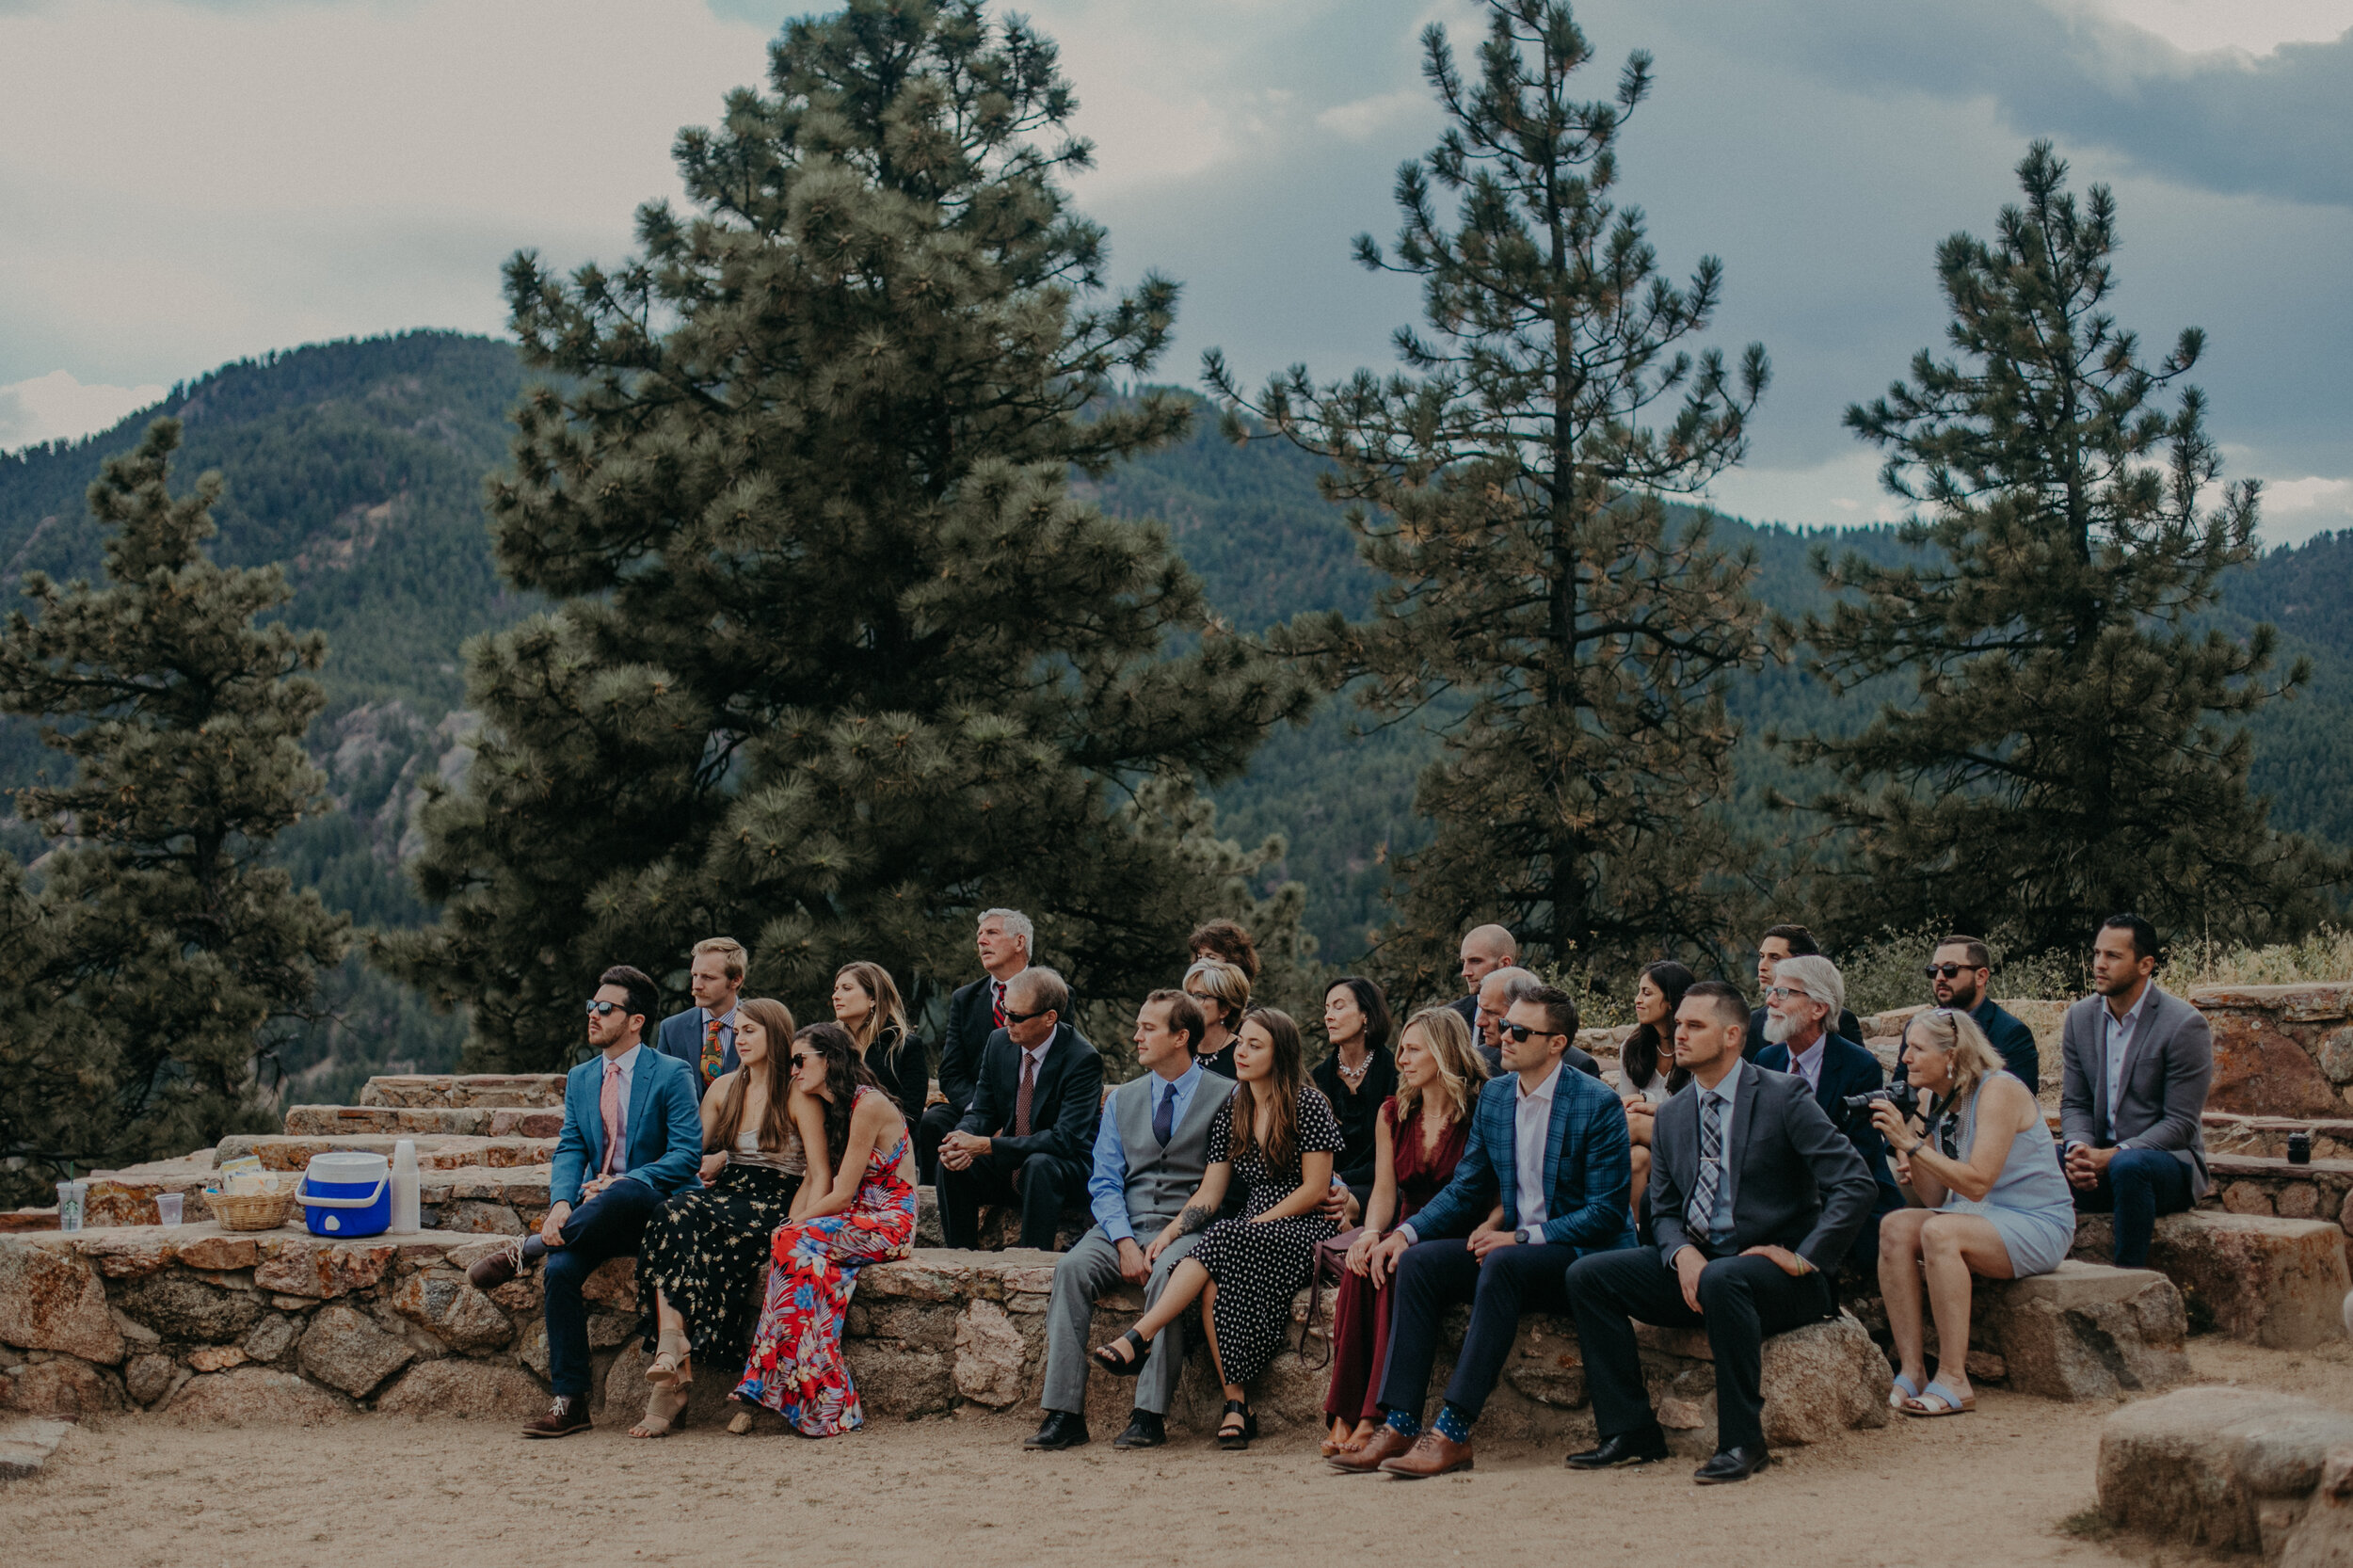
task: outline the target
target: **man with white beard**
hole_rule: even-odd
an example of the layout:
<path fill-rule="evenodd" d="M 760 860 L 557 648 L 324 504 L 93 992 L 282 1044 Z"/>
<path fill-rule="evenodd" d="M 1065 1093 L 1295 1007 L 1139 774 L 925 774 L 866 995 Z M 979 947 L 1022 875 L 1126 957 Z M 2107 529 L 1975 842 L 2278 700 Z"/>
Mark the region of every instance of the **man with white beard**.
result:
<path fill-rule="evenodd" d="M 1879 1218 L 1904 1206 L 1904 1198 L 1890 1171 L 1884 1142 L 1867 1112 L 1849 1111 L 1845 1098 L 1882 1088 L 1886 1078 L 1876 1057 L 1859 1043 L 1832 1032 L 1832 1021 L 1842 1015 L 1845 1004 L 1843 978 L 1833 961 L 1817 954 L 1780 958 L 1766 994 L 1765 1048 L 1753 1058 L 1758 1068 L 1804 1077 L 1823 1111 L 1860 1154 L 1878 1190 L 1877 1201 L 1848 1257 L 1865 1272 L 1877 1268 Z"/>

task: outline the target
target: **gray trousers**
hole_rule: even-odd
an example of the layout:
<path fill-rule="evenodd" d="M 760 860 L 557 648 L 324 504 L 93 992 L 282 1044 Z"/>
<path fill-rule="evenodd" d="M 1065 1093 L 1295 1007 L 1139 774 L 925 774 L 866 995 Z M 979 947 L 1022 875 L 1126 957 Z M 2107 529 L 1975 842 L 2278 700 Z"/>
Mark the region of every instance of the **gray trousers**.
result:
<path fill-rule="evenodd" d="M 1093 1365 L 1089 1355 L 1093 1308 L 1098 1298 L 1123 1284 L 1116 1246 L 1096 1224 L 1057 1261 L 1048 1313 L 1048 1356 L 1041 1407 L 1049 1411 L 1084 1414 L 1087 1375 Z M 1182 1314 L 1153 1340 L 1144 1368 L 1138 1377 L 1133 1407 L 1165 1416 L 1186 1356 L 1186 1318 Z M 1144 1287 L 1146 1309 L 1158 1302 L 1175 1268 L 1194 1247 L 1198 1234 L 1180 1237 L 1160 1254 Z"/>

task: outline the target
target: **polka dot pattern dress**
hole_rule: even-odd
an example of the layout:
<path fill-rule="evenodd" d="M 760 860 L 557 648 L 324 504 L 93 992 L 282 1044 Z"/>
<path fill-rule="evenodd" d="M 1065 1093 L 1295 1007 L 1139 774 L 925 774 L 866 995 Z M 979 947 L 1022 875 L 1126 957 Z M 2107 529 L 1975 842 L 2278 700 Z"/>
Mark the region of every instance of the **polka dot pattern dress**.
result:
<path fill-rule="evenodd" d="M 1244 1218 L 1219 1221 L 1204 1230 L 1192 1254 L 1218 1285 L 1213 1325 L 1225 1379 L 1245 1384 L 1262 1372 L 1284 1343 L 1296 1293 L 1308 1282 L 1316 1244 L 1336 1235 L 1336 1223 L 1317 1212 L 1262 1224 L 1255 1220 L 1296 1192 L 1302 1178 L 1297 1156 L 1285 1171 L 1269 1171 L 1257 1148 L 1233 1160 L 1233 1176 L 1247 1192 Z M 1338 1153 L 1344 1142 L 1337 1116 L 1322 1092 L 1310 1083 L 1301 1086 L 1297 1106 L 1298 1153 Z M 1250 1089 L 1240 1086 L 1216 1115 L 1209 1134 L 1207 1157 L 1210 1164 L 1228 1160 L 1236 1106 L 1248 1104 Z"/>

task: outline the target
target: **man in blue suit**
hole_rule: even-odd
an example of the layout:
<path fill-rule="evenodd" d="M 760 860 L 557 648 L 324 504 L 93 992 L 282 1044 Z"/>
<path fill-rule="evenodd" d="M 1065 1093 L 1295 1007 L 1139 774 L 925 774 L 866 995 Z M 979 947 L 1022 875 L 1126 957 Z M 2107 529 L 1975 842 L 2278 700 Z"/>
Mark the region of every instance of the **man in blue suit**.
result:
<path fill-rule="evenodd" d="M 663 1019 L 653 1042 L 657 1049 L 695 1070 L 698 1092 L 707 1091 L 714 1080 L 739 1065 L 734 1047 L 736 1009 L 747 970 L 747 954 L 740 943 L 720 936 L 696 942 L 690 953 L 689 984 L 696 1005 Z"/>
<path fill-rule="evenodd" d="M 636 1255 L 645 1226 L 673 1192 L 696 1184 L 702 1152 L 702 1131 L 693 1069 L 642 1044 L 643 1032 L 658 1006 L 658 991 L 649 978 L 635 968 L 617 966 L 606 970 L 587 1009 L 587 1036 L 600 1054 L 571 1069 L 567 1078 L 564 1123 L 551 1166 L 551 1208 L 540 1229 L 474 1265 L 469 1279 L 484 1291 L 509 1281 L 532 1257 L 545 1256 L 544 1290 L 552 1402 L 549 1413 L 522 1428 L 525 1437 L 556 1438 L 589 1430 L 590 1352 L 582 1287 L 590 1272 L 612 1257 Z"/>
<path fill-rule="evenodd" d="M 1380 1399 L 1387 1421 L 1363 1448 L 1329 1461 L 1340 1471 L 1422 1478 L 1472 1467 L 1469 1431 L 1499 1376 L 1524 1309 L 1567 1310 L 1564 1279 L 1569 1266 L 1591 1253 L 1634 1245 L 1629 1211 L 1630 1140 L 1624 1108 L 1612 1089 L 1563 1063 L 1578 1026 L 1577 1009 L 1567 992 L 1543 985 L 1510 1006 L 1501 1030 L 1504 1074 L 1482 1088 L 1463 1155 L 1447 1188 L 1372 1252 L 1375 1279 L 1395 1269 L 1397 1299 Z M 1467 1301 L 1472 1315 L 1439 1416 L 1426 1432 L 1419 1423 L 1445 1313 Z"/>
<path fill-rule="evenodd" d="M 1879 1221 L 1905 1205 L 1890 1169 L 1883 1141 L 1868 1114 L 1849 1112 L 1844 1099 L 1884 1087 L 1885 1075 L 1877 1058 L 1856 1041 L 1832 1032 L 1832 1020 L 1845 1014 L 1843 977 L 1831 960 L 1819 955 L 1798 955 L 1780 960 L 1767 996 L 1766 1046 L 1753 1058 L 1758 1068 L 1803 1077 L 1823 1112 L 1855 1148 L 1874 1180 L 1878 1196 L 1847 1256 L 1860 1270 L 1877 1270 Z"/>

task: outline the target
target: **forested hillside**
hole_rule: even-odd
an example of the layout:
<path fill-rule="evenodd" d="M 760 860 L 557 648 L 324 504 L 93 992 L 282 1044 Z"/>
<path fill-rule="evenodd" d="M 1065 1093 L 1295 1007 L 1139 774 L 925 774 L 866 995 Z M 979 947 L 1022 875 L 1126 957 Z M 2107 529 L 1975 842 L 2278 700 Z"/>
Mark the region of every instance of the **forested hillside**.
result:
<path fill-rule="evenodd" d="M 336 810 L 285 836 L 282 856 L 295 874 L 362 923 L 408 924 L 427 915 L 398 871 L 420 779 L 463 767 L 459 644 L 528 610 L 495 580 L 482 518 L 482 475 L 505 457 L 504 415 L 523 383 L 512 348 L 492 340 L 421 331 L 389 339 L 311 346 L 226 367 L 174 392 L 162 408 L 186 422 L 183 475 L 218 467 L 229 482 L 215 552 L 230 564 L 283 563 L 296 593 L 287 618 L 328 633 L 327 707 L 312 746 L 332 782 Z M 1112 512 L 1161 519 L 1227 621 L 1251 630 L 1311 608 L 1362 612 L 1374 589 L 1339 514 L 1318 497 L 1312 461 L 1275 441 L 1231 446 L 1205 416 L 1187 440 L 1086 487 Z M 1343 699 L 1302 729 L 1278 731 L 1245 776 L 1219 792 L 1223 824 L 1244 840 L 1281 831 L 1291 842 L 1286 872 L 1309 888 L 1308 920 L 1329 960 L 1348 961 L 1379 919 L 1387 859 L 1421 842 L 1412 794 L 1444 714 L 1369 736 Z M 2310 655 L 2315 677 L 2302 698 L 2266 710 L 2254 727 L 2256 788 L 2273 796 L 2275 822 L 2346 845 L 2353 838 L 2353 535 L 2275 552 L 2231 580 L 2218 621 L 2233 630 L 2268 618 L 2281 629 L 2283 660 Z M 152 409 L 102 435 L 0 457 L 0 577 L 12 584 L 28 569 L 67 577 L 94 569 L 98 547 L 80 500 L 104 456 L 133 446 Z M 280 1061 L 326 1095 L 387 1061 L 450 1065 L 463 1025 L 433 1016 L 410 995 L 354 962 L 337 980 L 344 1025 L 284 1042 Z M 1728 696 L 1748 734 L 1737 754 L 1741 810 L 1765 818 L 1769 791 L 1801 792 L 1805 782 L 1762 743 L 1764 731 L 1861 719 L 1860 703 L 1840 713 L 1800 671 L 1778 667 L 1739 684 Z M 1819 598 L 1805 554 L 1816 544 L 1893 556 L 1892 531 L 1812 532 L 1719 521 L 1722 540 L 1755 552 L 1757 595 L 1777 611 L 1800 612 Z M 0 728 L 0 769 L 10 783 L 29 778 L 45 756 L 24 725 Z M 11 821 L 6 843 L 26 860 L 42 847 Z"/>

